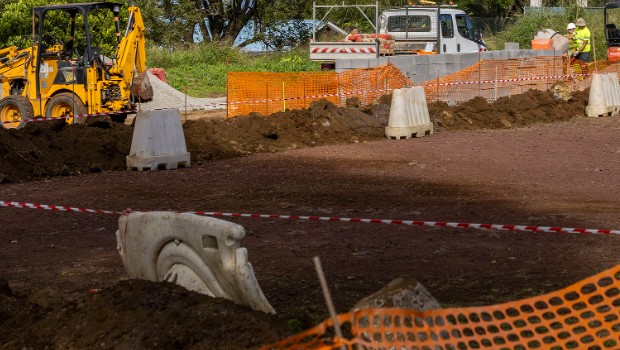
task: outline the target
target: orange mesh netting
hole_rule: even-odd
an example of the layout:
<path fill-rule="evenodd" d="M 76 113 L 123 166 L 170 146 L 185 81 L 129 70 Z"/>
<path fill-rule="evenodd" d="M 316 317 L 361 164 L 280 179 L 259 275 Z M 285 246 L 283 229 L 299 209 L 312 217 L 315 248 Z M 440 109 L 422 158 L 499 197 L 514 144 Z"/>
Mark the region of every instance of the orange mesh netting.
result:
<path fill-rule="evenodd" d="M 298 109 L 307 107 L 311 102 L 324 98 L 338 104 L 337 94 L 338 88 L 336 72 L 271 73 L 267 72 L 229 72 L 227 80 L 228 89 L 227 112 L 228 117 L 248 114 L 253 112 L 265 115 L 289 109 Z"/>
<path fill-rule="evenodd" d="M 359 69 L 338 73 L 338 81 L 340 96 L 339 105 L 344 106 L 347 98 L 355 96 L 359 98 L 362 105 L 374 103 L 382 96 L 387 94 L 391 94 L 392 90 L 402 88 L 406 86 L 411 86 L 412 82 L 402 74 L 402 73 L 394 64 L 389 63 L 380 67 L 365 69 Z"/>
<path fill-rule="evenodd" d="M 362 104 L 374 103 L 383 94 L 390 93 L 394 89 L 403 87 L 411 83 L 402 74 L 398 68 L 388 63 L 387 65 L 366 69 L 358 69 L 342 73 L 328 72 L 273 73 L 257 72 L 228 72 L 228 117 L 248 114 L 253 112 L 265 115 L 289 109 L 309 108 L 310 103 L 322 99 L 326 99 L 340 106 L 345 106 L 347 98 L 355 96 L 359 97 Z"/>
<path fill-rule="evenodd" d="M 519 301 L 490 306 L 431 310 L 422 312 L 394 309 L 366 309 L 337 316 L 342 329 L 344 339 L 335 339 L 333 323 L 330 319 L 307 331 L 262 349 L 412 349 L 442 350 L 447 349 L 558 349 L 620 349 L 620 291 L 618 287 L 620 278 L 620 265 L 611 269 L 581 281 L 563 290 Z"/>
<path fill-rule="evenodd" d="M 423 83 L 428 101 L 438 100 L 456 102 L 463 102 L 479 96 L 491 101 L 497 100 L 498 98 L 522 93 L 530 89 L 546 90 L 558 80 L 567 80 L 557 78 L 560 76 L 573 73 L 567 73 L 567 65 L 560 56 L 554 57 L 536 57 L 511 59 L 483 60 L 463 70 L 448 75 L 441 78 L 428 81 Z"/>
<path fill-rule="evenodd" d="M 413 85 L 411 81 L 407 78 L 393 64 L 389 63 L 383 66 L 373 68 L 352 70 L 341 73 L 328 72 L 282 73 L 234 72 L 228 73 L 228 117 L 243 115 L 253 112 L 265 115 L 287 109 L 308 108 L 311 102 L 325 98 L 340 106 L 345 106 L 348 98 L 357 96 L 362 104 L 376 103 L 379 98 L 395 89 Z M 482 60 L 467 68 L 440 78 L 427 81 L 422 84 L 428 101 L 441 101 L 455 103 L 463 102 L 479 96 L 491 101 L 504 97 L 522 93 L 530 89 L 547 90 L 558 81 L 566 82 L 573 91 L 586 89 L 591 84 L 591 72 L 613 72 L 620 73 L 620 64 L 605 61 L 588 64 L 561 56 L 538 57 L 492 60 Z"/>

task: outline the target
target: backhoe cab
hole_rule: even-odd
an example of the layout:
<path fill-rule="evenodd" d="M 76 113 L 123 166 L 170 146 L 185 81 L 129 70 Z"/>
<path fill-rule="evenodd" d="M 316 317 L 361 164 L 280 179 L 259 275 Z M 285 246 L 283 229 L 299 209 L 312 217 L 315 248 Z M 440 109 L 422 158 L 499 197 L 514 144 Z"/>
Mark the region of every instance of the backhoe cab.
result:
<path fill-rule="evenodd" d="M 613 62 L 620 61 L 620 29 L 616 27 L 616 23 L 620 24 L 620 3 L 615 2 L 604 5 L 604 21 L 605 29 L 604 31 L 606 43 L 608 48 L 607 53 L 607 60 Z"/>
<path fill-rule="evenodd" d="M 121 4 L 96 2 L 33 7 L 33 19 L 32 47 L 17 51 L 16 46 L 0 50 L 0 83 L 2 95 L 0 102 L 0 121 L 3 128 L 19 128 L 24 126 L 28 119 L 35 117 L 58 118 L 68 123 L 85 123 L 87 114 L 97 115 L 98 119 L 125 121 L 127 111 L 134 109 L 133 101 L 138 98 L 149 99 L 148 93 L 152 91 L 146 78 L 144 25 L 140 11 L 137 7 L 129 7 L 129 16 L 125 34 L 121 36 L 119 17 Z M 101 47 L 94 44 L 101 43 Z"/>

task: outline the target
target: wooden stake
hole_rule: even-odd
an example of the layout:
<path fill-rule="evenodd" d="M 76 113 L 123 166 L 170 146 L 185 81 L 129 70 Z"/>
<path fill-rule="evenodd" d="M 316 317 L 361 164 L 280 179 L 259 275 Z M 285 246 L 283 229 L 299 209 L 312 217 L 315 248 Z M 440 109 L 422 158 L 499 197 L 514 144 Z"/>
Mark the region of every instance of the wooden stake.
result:
<path fill-rule="evenodd" d="M 337 319 L 337 315 L 335 310 L 327 284 L 319 257 L 315 256 L 313 259 L 317 273 L 328 309 L 333 322 L 335 331 L 337 336 L 339 340 L 344 339 Z M 346 346 L 342 345 L 342 350 L 346 350 Z"/>

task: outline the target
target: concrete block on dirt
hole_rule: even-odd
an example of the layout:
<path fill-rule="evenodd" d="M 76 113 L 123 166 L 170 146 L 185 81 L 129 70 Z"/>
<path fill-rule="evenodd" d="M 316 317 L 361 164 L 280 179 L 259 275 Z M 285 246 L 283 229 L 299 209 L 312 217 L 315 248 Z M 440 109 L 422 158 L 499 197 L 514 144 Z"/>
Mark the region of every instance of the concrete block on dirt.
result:
<path fill-rule="evenodd" d="M 364 68 L 368 68 L 370 67 L 369 62 L 369 60 L 363 59 L 352 59 L 351 62 L 351 68 L 355 69 Z"/>
<path fill-rule="evenodd" d="M 388 138 L 397 140 L 404 139 L 408 139 L 414 137 L 419 138 L 433 133 L 433 125 L 430 118 L 423 86 L 416 87 L 397 89 L 393 90 L 391 107 L 389 116 L 388 125 L 385 129 L 385 134 Z"/>
<path fill-rule="evenodd" d="M 118 250 L 129 277 L 159 282 L 164 281 L 171 282 L 191 290 L 214 297 L 226 298 L 260 311 L 271 313 L 276 313 L 263 294 L 248 260 L 247 250 L 240 247 L 240 241 L 246 235 L 243 227 L 237 224 L 214 218 L 186 213 L 158 212 L 136 212 L 121 216 L 116 234 Z"/>
<path fill-rule="evenodd" d="M 175 169 L 179 167 L 190 167 L 190 154 L 187 152 L 186 145 L 180 118 L 180 111 L 177 109 L 164 109 L 160 110 L 145 111 L 137 113 L 130 153 L 126 160 L 128 170 L 144 170 Z"/>
<path fill-rule="evenodd" d="M 619 115 L 620 110 L 620 86 L 617 74 L 615 73 L 610 73 L 600 74 L 596 73 L 592 75 L 588 105 L 586 108 L 586 114 L 590 117 L 598 117 Z"/>
<path fill-rule="evenodd" d="M 414 55 L 416 56 L 412 56 L 413 64 L 416 65 L 426 65 L 430 63 L 430 57 L 434 55 Z"/>
<path fill-rule="evenodd" d="M 440 54 L 436 55 L 432 55 L 432 57 L 429 62 L 433 64 L 443 64 L 447 63 L 447 59 L 452 55 L 447 55 Z"/>
<path fill-rule="evenodd" d="M 505 46 L 504 50 L 519 50 L 519 43 L 515 42 L 505 42 Z"/>
<path fill-rule="evenodd" d="M 459 55 L 460 57 L 461 66 L 464 68 L 471 66 L 477 63 L 481 58 L 481 56 L 477 53 L 466 53 Z"/>
<path fill-rule="evenodd" d="M 340 72 L 352 69 L 352 66 L 351 59 L 338 59 L 334 61 L 335 65 L 335 68 L 336 72 Z"/>
<path fill-rule="evenodd" d="M 352 312 L 367 308 L 390 308 L 407 309 L 419 311 L 442 309 L 439 303 L 422 284 L 416 280 L 409 277 L 401 277 L 392 281 L 382 289 L 368 296 L 361 300 L 352 308 Z"/>

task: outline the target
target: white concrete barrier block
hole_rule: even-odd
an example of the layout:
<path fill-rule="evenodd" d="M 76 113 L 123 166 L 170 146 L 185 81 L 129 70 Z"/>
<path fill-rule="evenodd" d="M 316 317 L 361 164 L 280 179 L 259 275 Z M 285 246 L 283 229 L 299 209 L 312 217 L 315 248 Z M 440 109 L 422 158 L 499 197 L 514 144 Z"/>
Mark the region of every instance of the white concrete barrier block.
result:
<path fill-rule="evenodd" d="M 118 250 L 129 277 L 154 281 L 165 281 L 172 282 L 194 291 L 216 297 L 226 298 L 260 311 L 271 313 L 276 313 L 263 294 L 254 274 L 246 249 L 240 247 L 240 240 L 246 235 L 242 226 L 219 219 L 185 213 L 158 212 L 124 214 L 119 220 L 119 228 L 116 233 Z"/>
<path fill-rule="evenodd" d="M 386 136 L 391 139 L 406 139 L 414 137 L 421 137 L 433 134 L 433 125 L 430 119 L 425 95 L 423 87 L 419 86 L 418 87 L 398 89 L 393 90 L 391 107 L 389 116 L 388 125 L 385 129 Z"/>
<path fill-rule="evenodd" d="M 590 117 L 598 117 L 619 115 L 620 111 L 620 85 L 618 82 L 618 78 L 616 73 L 612 73 L 600 74 L 596 73 L 592 75 L 588 105 L 586 108 L 586 114 Z"/>
<path fill-rule="evenodd" d="M 615 107 L 612 115 L 618 115 L 620 112 L 620 85 L 617 73 L 608 73 L 609 84 L 610 88 L 610 104 Z"/>
<path fill-rule="evenodd" d="M 180 118 L 180 111 L 177 109 L 164 109 L 140 112 L 137 114 L 130 153 L 126 160 L 128 170 L 144 170 L 175 169 L 179 167 L 190 167 L 190 154 L 187 152 L 186 145 Z"/>

